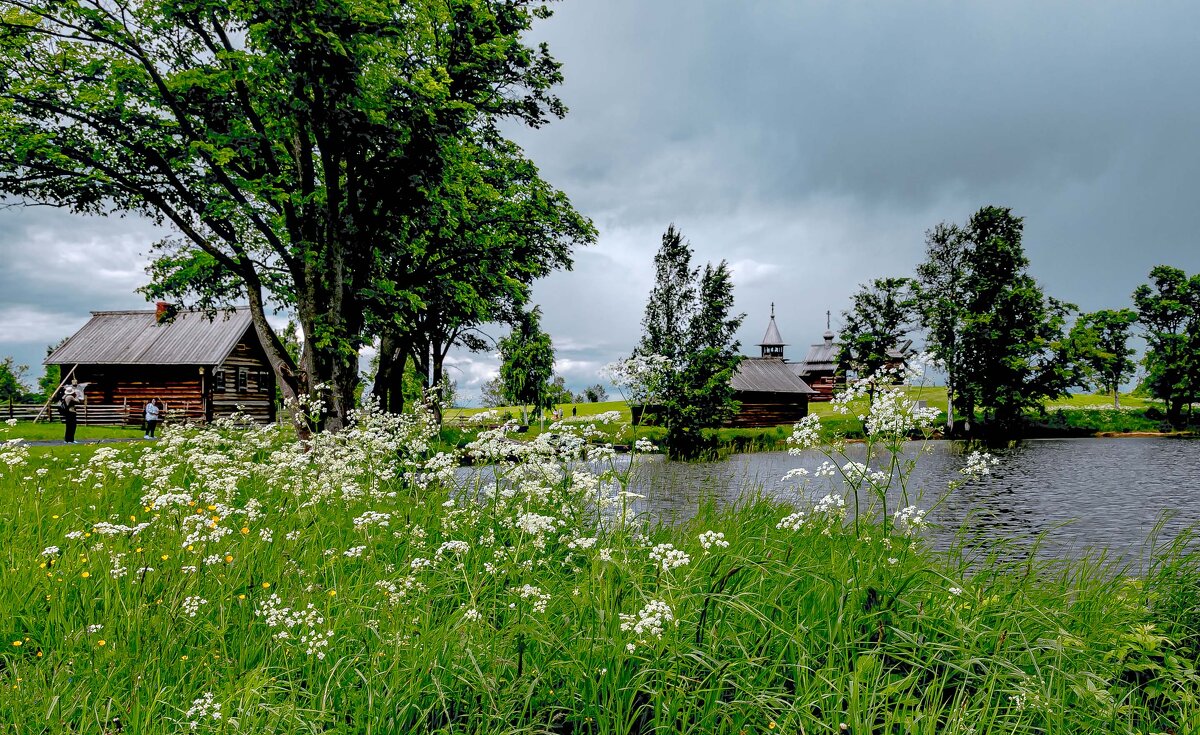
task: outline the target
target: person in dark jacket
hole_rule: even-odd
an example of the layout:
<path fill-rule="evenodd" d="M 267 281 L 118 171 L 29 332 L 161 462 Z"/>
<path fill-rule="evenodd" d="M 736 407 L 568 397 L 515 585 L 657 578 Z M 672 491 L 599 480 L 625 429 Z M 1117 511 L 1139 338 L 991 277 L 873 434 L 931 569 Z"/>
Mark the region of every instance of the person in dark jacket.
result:
<path fill-rule="evenodd" d="M 65 425 L 64 443 L 75 444 L 75 439 L 77 420 L 77 407 L 82 401 L 82 389 L 75 383 L 64 388 L 62 397 L 59 403 L 59 409 Z"/>

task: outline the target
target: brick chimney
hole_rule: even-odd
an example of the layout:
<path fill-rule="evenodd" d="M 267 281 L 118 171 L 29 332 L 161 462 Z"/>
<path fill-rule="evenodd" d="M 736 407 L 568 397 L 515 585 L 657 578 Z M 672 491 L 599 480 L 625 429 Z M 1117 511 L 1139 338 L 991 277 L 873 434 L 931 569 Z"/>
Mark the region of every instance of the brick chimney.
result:
<path fill-rule="evenodd" d="M 155 315 L 156 323 L 161 323 L 170 316 L 170 303 L 163 301 L 158 301 L 156 304 L 156 310 Z"/>

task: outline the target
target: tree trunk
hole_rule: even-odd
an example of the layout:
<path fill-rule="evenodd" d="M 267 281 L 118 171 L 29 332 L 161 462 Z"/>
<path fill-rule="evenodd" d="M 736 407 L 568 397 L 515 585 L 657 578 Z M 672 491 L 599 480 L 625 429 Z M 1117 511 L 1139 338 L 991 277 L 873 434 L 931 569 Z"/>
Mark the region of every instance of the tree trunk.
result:
<path fill-rule="evenodd" d="M 1119 387 L 1114 387 L 1113 392 L 1114 408 L 1118 410 L 1120 409 L 1119 394 Z"/>
<path fill-rule="evenodd" d="M 301 370 L 288 352 L 279 336 L 267 321 L 260 290 L 248 286 L 249 304 L 253 324 L 261 342 L 265 349 L 285 402 L 294 403 L 298 396 L 308 394 L 307 374 Z M 293 412 L 292 419 L 300 439 L 308 438 L 310 432 L 308 423 L 300 416 Z"/>
<path fill-rule="evenodd" d="M 342 282 L 335 278 L 328 287 L 321 285 L 309 291 L 308 298 L 298 299 L 297 310 L 304 336 L 303 365 L 307 374 L 307 386 L 309 395 L 322 402 L 322 410 L 316 421 L 315 428 L 336 433 L 347 427 L 349 420 L 348 414 L 355 407 L 355 392 L 359 382 L 358 365 L 358 351 L 362 329 L 362 313 L 346 307 L 346 301 Z"/>
<path fill-rule="evenodd" d="M 947 411 L 946 430 L 947 436 L 953 435 L 954 429 L 954 396 L 953 389 L 948 383 L 947 388 Z"/>
<path fill-rule="evenodd" d="M 394 333 L 386 333 L 380 338 L 379 362 L 372 393 L 379 400 L 380 408 L 388 413 L 401 414 L 405 408 L 404 387 L 404 375 L 409 355 L 409 343 Z"/>

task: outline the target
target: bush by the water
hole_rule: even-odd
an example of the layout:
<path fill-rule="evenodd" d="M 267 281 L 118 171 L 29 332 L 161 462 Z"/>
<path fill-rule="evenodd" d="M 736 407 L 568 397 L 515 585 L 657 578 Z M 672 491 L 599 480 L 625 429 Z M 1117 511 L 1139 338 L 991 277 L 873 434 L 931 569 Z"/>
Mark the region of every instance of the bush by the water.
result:
<path fill-rule="evenodd" d="M 429 450 L 432 428 L 424 416 L 390 417 L 366 412 L 352 430 L 298 445 L 278 429 L 221 424 L 170 431 L 157 443 L 58 456 L 7 442 L 0 450 L 0 732 L 27 733 L 518 733 L 1180 733 L 1200 730 L 1196 699 L 1200 568 L 1181 541 L 1142 579 L 1096 563 L 1013 561 L 932 552 L 922 541 L 923 512 L 912 502 L 882 508 L 911 469 L 895 464 L 900 438 L 929 419 L 884 390 L 865 421 L 879 453 L 867 464 L 832 459 L 792 501 L 747 496 L 734 508 L 705 503 L 687 523 L 659 526 L 629 516 L 629 472 L 611 461 L 611 449 L 588 446 L 588 427 L 560 427 L 524 444 L 506 440 L 504 429 L 485 432 L 469 451 L 482 471 L 461 472 L 458 457 Z M 821 427 L 812 418 L 796 428 L 791 441 L 798 449 L 818 439 Z M 814 482 L 842 489 L 811 503 Z M 975 454 L 966 468 L 979 476 L 989 461 Z"/>

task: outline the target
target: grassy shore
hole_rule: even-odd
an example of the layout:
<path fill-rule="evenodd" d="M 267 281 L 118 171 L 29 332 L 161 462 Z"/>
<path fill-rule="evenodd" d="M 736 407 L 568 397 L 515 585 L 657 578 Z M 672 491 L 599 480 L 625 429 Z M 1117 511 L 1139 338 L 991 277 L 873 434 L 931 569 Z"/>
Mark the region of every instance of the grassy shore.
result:
<path fill-rule="evenodd" d="M 1030 413 L 1025 433 L 1030 436 L 1153 434 L 1176 432 L 1162 418 L 1161 403 L 1138 396 L 1122 395 L 1120 409 L 1113 409 L 1111 395 L 1076 394 L 1058 400 L 1046 406 L 1045 413 Z M 630 407 L 622 400 L 599 403 L 564 404 L 565 423 L 584 423 L 604 413 L 616 413 L 621 421 L 609 425 L 622 427 L 623 434 L 605 432 L 603 439 L 627 445 L 637 438 L 646 438 L 656 443 L 662 441 L 665 431 L 653 426 L 627 428 L 630 421 Z M 720 428 L 712 431 L 721 453 L 735 453 L 785 450 L 793 427 L 785 425 L 765 428 Z M 495 409 L 457 408 L 446 411 L 447 430 L 442 433 L 446 447 L 463 447 L 477 435 L 478 427 L 470 419 L 486 412 L 493 417 L 483 425 L 492 425 L 507 418 L 520 418 L 520 407 L 501 407 Z M 811 402 L 809 412 L 822 418 L 823 429 L 831 436 L 836 435 L 854 439 L 862 438 L 861 422 L 856 417 L 867 410 L 867 400 L 863 398 L 851 403 L 849 415 L 838 414 L 830 402 Z M 947 400 L 945 387 L 936 386 L 906 386 L 903 392 L 908 399 L 925 401 L 926 405 L 941 412 L 939 422 L 944 422 Z M 519 440 L 533 439 L 541 433 L 542 427 L 535 421 L 527 431 L 514 437 Z M 571 417 L 572 405 L 578 414 Z"/>
<path fill-rule="evenodd" d="M 808 507 L 748 496 L 735 508 L 703 503 L 694 519 L 672 527 L 624 517 L 623 473 L 594 474 L 567 464 L 580 438 L 537 439 L 519 461 L 494 464 L 484 485 L 460 486 L 450 457 L 429 457 L 424 422 L 378 417 L 338 437 L 319 436 L 306 451 L 269 429 L 240 430 L 223 426 L 169 432 L 160 443 L 89 448 L 87 453 L 33 455 L 11 443 L 0 454 L 0 724 L 0 733 L 394 733 L 1178 733 L 1199 731 L 1200 566 L 1182 541 L 1162 550 L 1145 577 L 1133 579 L 1101 561 L 1039 562 L 930 552 L 916 524 L 842 521 L 841 506 Z M 486 435 L 474 451 L 482 460 L 507 458 L 513 450 L 498 437 Z"/>

